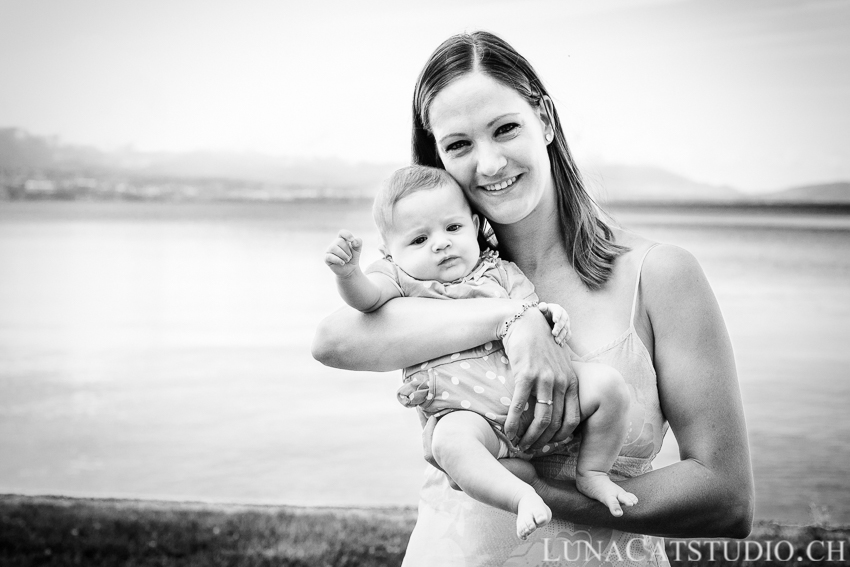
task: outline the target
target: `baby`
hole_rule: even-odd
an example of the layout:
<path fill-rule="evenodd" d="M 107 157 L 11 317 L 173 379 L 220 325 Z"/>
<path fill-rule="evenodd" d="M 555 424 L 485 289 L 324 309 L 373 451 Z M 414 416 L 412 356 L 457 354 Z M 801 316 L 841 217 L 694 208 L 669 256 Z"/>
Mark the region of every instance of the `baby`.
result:
<path fill-rule="evenodd" d="M 412 296 L 448 299 L 489 297 L 525 300 L 523 309 L 499 329 L 503 339 L 512 323 L 529 308 L 539 308 L 553 327 L 553 335 L 560 346 L 568 337 L 568 316 L 559 305 L 539 303 L 532 284 L 513 263 L 499 259 L 497 251 L 479 249 L 479 217 L 472 213 L 460 187 L 445 170 L 413 165 L 395 172 L 379 191 L 372 211 L 389 255 L 362 271 L 358 265 L 363 241 L 342 230 L 326 252 L 325 261 L 336 276 L 339 293 L 351 307 L 369 313 L 395 297 Z M 501 466 L 497 459 L 509 457 L 529 458 L 554 452 L 549 444 L 534 453 L 522 453 L 502 431 L 514 389 L 514 378 L 501 344 L 489 342 L 479 347 L 406 368 L 404 382 L 398 393 L 399 402 L 407 406 L 418 406 L 428 418 L 422 437 L 427 460 L 445 472 L 468 495 L 485 503 L 517 514 L 517 535 L 523 539 L 551 520 L 551 511 L 534 489 Z M 576 486 L 582 493 L 605 504 L 614 516 L 623 515 L 620 505 L 633 506 L 638 499 L 611 481 L 607 475 L 625 439 L 629 395 L 621 375 L 606 365 L 572 362 L 580 385 L 581 439 L 576 468 Z M 533 419 L 533 410 L 526 405 L 522 421 L 525 426 Z M 535 400 L 537 404 L 552 404 L 552 400 Z"/>

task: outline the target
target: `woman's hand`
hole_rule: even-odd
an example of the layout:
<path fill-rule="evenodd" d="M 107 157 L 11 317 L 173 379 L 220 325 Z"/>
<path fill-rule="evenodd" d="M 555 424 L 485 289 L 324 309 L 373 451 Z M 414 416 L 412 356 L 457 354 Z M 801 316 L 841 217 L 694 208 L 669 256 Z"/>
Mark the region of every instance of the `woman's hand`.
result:
<path fill-rule="evenodd" d="M 528 309 L 521 317 L 511 324 L 503 341 L 504 348 L 513 370 L 516 385 L 505 425 L 505 434 L 511 439 L 515 439 L 519 433 L 520 418 L 531 395 L 535 397 L 534 418 L 517 445 L 523 450 L 540 448 L 548 443 L 568 440 L 580 421 L 580 411 L 578 399 L 578 382 L 569 360 L 568 350 L 558 346 L 553 339 L 549 325 L 544 315 L 538 309 Z M 550 401 L 552 405 L 541 402 Z"/>

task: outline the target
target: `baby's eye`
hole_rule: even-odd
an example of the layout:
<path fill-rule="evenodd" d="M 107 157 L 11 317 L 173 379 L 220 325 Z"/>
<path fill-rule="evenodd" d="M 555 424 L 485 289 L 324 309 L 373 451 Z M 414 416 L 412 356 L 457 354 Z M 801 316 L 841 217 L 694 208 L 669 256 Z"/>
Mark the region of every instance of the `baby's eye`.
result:
<path fill-rule="evenodd" d="M 497 128 L 495 132 L 496 136 L 504 135 L 509 134 L 515 134 L 519 131 L 520 125 L 516 123 L 507 123 Z"/>
<path fill-rule="evenodd" d="M 412 240 L 410 244 L 413 245 L 418 245 L 422 244 L 426 241 L 426 237 L 424 236 L 419 236 Z"/>
<path fill-rule="evenodd" d="M 461 229 L 463 225 L 459 224 L 452 224 L 448 226 L 447 226 L 446 230 L 450 232 L 455 232 Z"/>

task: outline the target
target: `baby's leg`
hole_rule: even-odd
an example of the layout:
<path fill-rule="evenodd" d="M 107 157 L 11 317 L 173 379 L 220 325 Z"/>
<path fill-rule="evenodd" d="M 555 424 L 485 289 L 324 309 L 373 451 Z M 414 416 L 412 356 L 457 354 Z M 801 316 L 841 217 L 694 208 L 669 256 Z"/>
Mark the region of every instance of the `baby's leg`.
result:
<path fill-rule="evenodd" d="M 519 479 L 502 466 L 496 458 L 501 443 L 487 420 L 473 411 L 453 411 L 441 418 L 435 427 L 432 439 L 433 456 L 439 465 L 466 494 L 486 504 L 517 514 L 517 535 L 524 540 L 537 528 L 547 524 L 551 519 L 551 511 L 531 486 Z"/>
<path fill-rule="evenodd" d="M 579 399 L 582 423 L 582 438 L 576 470 L 576 486 L 582 493 L 605 504 L 614 516 L 621 516 L 623 512 L 620 505 L 631 506 L 637 503 L 637 497 L 611 481 L 607 474 L 613 464 L 626 437 L 630 397 L 627 387 L 620 373 L 607 365 L 575 362 L 573 366 L 579 381 Z"/>

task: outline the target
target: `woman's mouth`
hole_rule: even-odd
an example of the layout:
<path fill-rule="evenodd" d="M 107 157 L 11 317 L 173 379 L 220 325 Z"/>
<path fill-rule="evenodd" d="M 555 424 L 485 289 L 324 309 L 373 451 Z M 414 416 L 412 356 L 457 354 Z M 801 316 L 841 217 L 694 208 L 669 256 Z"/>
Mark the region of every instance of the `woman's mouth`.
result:
<path fill-rule="evenodd" d="M 519 175 L 508 178 L 496 183 L 485 185 L 480 185 L 481 188 L 488 192 L 494 192 L 506 189 L 507 188 L 514 184 L 519 177 Z"/>

